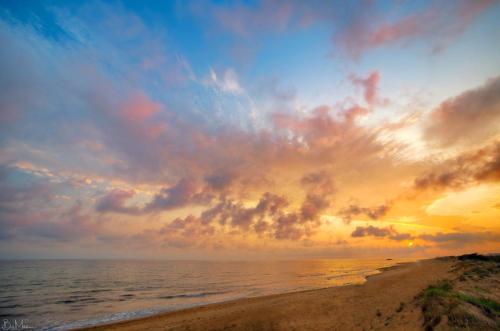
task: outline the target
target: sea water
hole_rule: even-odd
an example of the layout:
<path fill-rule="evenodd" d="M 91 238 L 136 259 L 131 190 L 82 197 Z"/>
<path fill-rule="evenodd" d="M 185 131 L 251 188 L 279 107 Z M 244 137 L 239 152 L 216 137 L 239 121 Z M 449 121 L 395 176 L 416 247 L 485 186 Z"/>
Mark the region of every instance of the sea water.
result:
<path fill-rule="evenodd" d="M 391 266 L 404 260 L 369 259 L 338 259 L 329 260 L 234 262 L 195 261 L 85 260 L 44 260 L 0 261 L 0 327 L 19 327 L 46 330 L 63 330 L 147 316 L 163 312 L 234 299 L 360 283 L 365 282 L 366 276 L 378 273 L 379 268 Z"/>

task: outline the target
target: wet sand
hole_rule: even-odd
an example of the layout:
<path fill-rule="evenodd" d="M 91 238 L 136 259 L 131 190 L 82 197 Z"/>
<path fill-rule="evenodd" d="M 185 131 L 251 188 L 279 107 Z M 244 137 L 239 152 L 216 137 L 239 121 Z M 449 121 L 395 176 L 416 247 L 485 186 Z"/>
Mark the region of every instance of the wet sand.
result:
<path fill-rule="evenodd" d="M 85 330 L 122 330 L 126 331 L 137 330 L 364 330 L 374 329 L 395 330 L 422 330 L 422 312 L 416 301 L 418 294 L 429 285 L 450 275 L 453 259 L 433 259 L 404 264 L 385 269 L 382 273 L 369 277 L 364 284 L 346 286 L 244 299 L 161 314 L 145 318 L 88 328 Z"/>

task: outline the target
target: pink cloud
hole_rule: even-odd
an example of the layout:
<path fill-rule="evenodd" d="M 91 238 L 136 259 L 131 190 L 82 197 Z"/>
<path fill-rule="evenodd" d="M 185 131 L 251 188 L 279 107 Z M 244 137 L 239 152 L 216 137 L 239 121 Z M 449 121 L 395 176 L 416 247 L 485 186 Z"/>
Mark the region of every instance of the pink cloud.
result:
<path fill-rule="evenodd" d="M 162 189 L 145 208 L 146 211 L 168 210 L 194 204 L 208 204 L 213 198 L 213 196 L 205 186 L 192 179 L 183 178 L 174 185 L 170 187 Z"/>
<path fill-rule="evenodd" d="M 154 116 L 159 112 L 162 107 L 161 104 L 154 102 L 143 93 L 139 91 L 134 93 L 123 106 L 123 109 L 121 115 L 129 128 L 134 131 L 144 139 L 147 140 L 156 140 L 166 129 L 166 122 L 154 122 Z"/>
<path fill-rule="evenodd" d="M 145 94 L 141 92 L 137 92 L 129 98 L 128 102 L 124 105 L 123 114 L 124 118 L 132 123 L 135 122 L 143 122 L 150 118 L 160 110 L 161 105 L 150 100 Z"/>
<path fill-rule="evenodd" d="M 378 95 L 378 87 L 380 79 L 380 74 L 378 70 L 373 71 L 365 78 L 360 77 L 353 74 L 349 77 L 352 82 L 354 86 L 362 88 L 365 101 L 368 105 L 373 106 L 376 104 L 381 102 Z"/>
<path fill-rule="evenodd" d="M 446 100 L 433 110 L 425 120 L 424 137 L 431 143 L 442 147 L 460 144 L 476 144 L 494 136 L 500 131 L 500 75 L 489 80 L 481 86 L 464 92 L 452 98 Z"/>
<path fill-rule="evenodd" d="M 341 45 L 351 57 L 357 59 L 370 49 L 391 45 L 406 43 L 418 38 L 426 38 L 431 44 L 433 52 L 440 51 L 463 33 L 474 21 L 480 15 L 488 8 L 495 4 L 495 0 L 480 0 L 474 1 L 460 0 L 462 1 L 441 2 L 435 3 L 422 11 L 405 16 L 394 21 L 377 22 L 377 17 L 361 17 L 350 24 L 345 30 L 340 32 L 334 39 L 334 43 Z"/>
<path fill-rule="evenodd" d="M 386 20 L 387 12 L 378 12 L 377 2 L 368 0 L 355 2 L 351 5 L 346 5 L 341 2 L 313 1 L 308 2 L 289 0 L 283 1 L 259 1 L 252 5 L 239 3 L 228 7 L 214 5 L 202 6 L 204 5 L 191 6 L 192 12 L 204 18 L 208 15 L 211 19 L 210 24 L 214 24 L 224 31 L 242 37 L 250 37 L 265 33 L 281 32 L 287 29 L 302 29 L 307 28 L 314 24 L 330 24 L 335 32 L 332 38 L 334 46 L 338 46 L 350 56 L 355 59 L 359 59 L 363 54 L 372 49 L 390 45 L 401 45 L 417 39 L 421 39 L 429 43 L 432 51 L 437 52 L 445 48 L 449 44 L 466 31 L 469 26 L 474 23 L 475 19 L 487 9 L 495 4 L 495 0 L 475 0 L 439 1 L 433 2 L 425 8 L 418 12 L 404 13 L 391 20 Z M 251 49 L 243 49 L 238 42 L 236 47 L 243 51 L 244 56 L 249 56 Z"/>
<path fill-rule="evenodd" d="M 99 199 L 96 204 L 96 211 L 101 213 L 112 212 L 130 214 L 138 214 L 140 210 L 136 207 L 129 207 L 125 206 L 126 202 L 136 194 L 133 190 L 128 190 L 114 189 Z"/>

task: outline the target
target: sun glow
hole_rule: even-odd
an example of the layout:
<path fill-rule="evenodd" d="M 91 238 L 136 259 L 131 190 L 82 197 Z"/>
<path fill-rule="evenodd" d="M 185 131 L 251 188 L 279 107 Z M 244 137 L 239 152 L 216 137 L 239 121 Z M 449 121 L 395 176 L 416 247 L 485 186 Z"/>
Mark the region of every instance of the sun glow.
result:
<path fill-rule="evenodd" d="M 481 0 L 445 1 L 438 14 L 432 0 L 417 5 L 379 1 L 366 5 L 362 0 L 345 6 L 341 2 L 319 1 L 312 6 L 304 1 L 204 1 L 194 7 L 189 1 L 144 2 L 117 6 L 105 3 L 57 2 L 41 0 L 37 6 L 19 5 L 14 0 L 0 3 L 0 72 L 0 109 L 0 258 L 16 256 L 71 257 L 168 257 L 174 259 L 326 257 L 453 254 L 461 250 L 500 251 L 500 59 L 494 46 L 500 25 L 499 1 Z"/>

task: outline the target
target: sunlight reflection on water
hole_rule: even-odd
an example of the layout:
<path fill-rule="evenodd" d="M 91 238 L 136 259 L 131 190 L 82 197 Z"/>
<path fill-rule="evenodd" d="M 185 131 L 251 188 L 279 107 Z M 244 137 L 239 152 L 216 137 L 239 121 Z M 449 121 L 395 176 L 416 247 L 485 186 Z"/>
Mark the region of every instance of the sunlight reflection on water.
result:
<path fill-rule="evenodd" d="M 377 269 L 392 265 L 403 260 L 340 260 L 327 260 L 248 262 L 162 261 L 62 260 L 22 261 L 0 261 L 0 305 L 2 319 L 26 319 L 30 326 L 40 329 L 66 329 L 80 326 L 133 318 L 170 310 L 180 309 L 197 305 L 223 301 L 239 298 L 364 282 L 366 275 L 377 273 Z"/>

